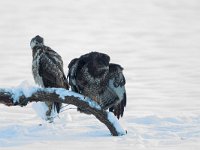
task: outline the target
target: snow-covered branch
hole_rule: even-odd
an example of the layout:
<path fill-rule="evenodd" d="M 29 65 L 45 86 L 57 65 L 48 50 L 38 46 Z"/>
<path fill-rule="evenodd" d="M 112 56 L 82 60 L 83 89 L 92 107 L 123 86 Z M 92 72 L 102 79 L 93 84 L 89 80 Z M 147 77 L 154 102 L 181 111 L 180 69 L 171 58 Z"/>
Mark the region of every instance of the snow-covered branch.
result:
<path fill-rule="evenodd" d="M 100 121 L 106 125 L 110 131 L 113 136 L 118 136 L 125 135 L 126 131 L 121 127 L 117 118 L 111 113 L 101 109 L 101 107 L 94 101 L 89 98 L 71 91 L 59 88 L 39 88 L 31 87 L 33 88 L 25 89 L 18 88 L 6 89 L 0 89 L 0 103 L 4 104 L 8 106 L 17 106 L 15 105 L 21 106 L 25 106 L 29 103 L 32 102 L 45 101 L 56 102 L 60 102 L 68 104 L 70 104 L 86 109 L 92 114 Z"/>

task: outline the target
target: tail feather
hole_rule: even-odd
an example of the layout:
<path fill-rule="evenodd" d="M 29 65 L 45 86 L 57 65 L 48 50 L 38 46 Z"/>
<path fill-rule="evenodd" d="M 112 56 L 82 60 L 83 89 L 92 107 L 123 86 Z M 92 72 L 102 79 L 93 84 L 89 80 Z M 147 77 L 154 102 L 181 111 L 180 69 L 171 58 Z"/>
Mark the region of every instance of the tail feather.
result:
<path fill-rule="evenodd" d="M 58 103 L 56 102 L 52 105 L 54 105 L 54 109 L 55 109 L 57 113 L 59 113 L 61 109 L 62 103 Z"/>
<path fill-rule="evenodd" d="M 109 108 L 109 111 L 114 113 L 115 117 L 116 115 L 119 120 L 121 116 L 122 117 L 123 117 L 124 111 L 124 109 L 126 105 L 126 94 L 124 94 L 124 97 L 122 101 L 116 105 L 113 106 Z"/>

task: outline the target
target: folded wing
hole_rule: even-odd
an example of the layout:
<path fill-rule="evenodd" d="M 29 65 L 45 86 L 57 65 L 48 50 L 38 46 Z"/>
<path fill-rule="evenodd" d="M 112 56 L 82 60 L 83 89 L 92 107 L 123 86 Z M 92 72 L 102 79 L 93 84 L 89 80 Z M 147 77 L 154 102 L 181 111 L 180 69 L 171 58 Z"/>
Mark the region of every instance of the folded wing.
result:
<path fill-rule="evenodd" d="M 126 84 L 125 78 L 122 71 L 123 71 L 123 69 L 120 65 L 111 63 L 109 66 L 109 86 L 117 95 L 119 99 L 118 100 L 115 104 L 115 105 L 110 108 L 109 107 L 109 111 L 113 112 L 118 118 L 118 119 L 123 116 L 124 110 L 125 105 L 126 107 L 126 97 L 125 82 Z"/>

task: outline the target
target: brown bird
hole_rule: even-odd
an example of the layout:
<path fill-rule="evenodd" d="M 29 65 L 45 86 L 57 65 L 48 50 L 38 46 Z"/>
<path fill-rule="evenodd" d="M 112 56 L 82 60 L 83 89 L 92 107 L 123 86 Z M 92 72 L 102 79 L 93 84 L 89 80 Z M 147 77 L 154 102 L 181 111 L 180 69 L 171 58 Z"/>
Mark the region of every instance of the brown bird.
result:
<path fill-rule="evenodd" d="M 68 75 L 69 81 L 72 91 L 82 94 L 89 97 L 98 103 L 102 108 L 106 110 L 107 109 L 115 114 L 118 118 L 122 117 L 124 112 L 124 108 L 126 104 L 125 78 L 122 72 L 123 68 L 119 65 L 117 64 L 109 63 L 111 58 L 107 55 L 102 53 L 96 52 L 92 52 L 79 57 L 81 58 L 76 58 L 72 60 L 68 66 L 69 70 Z M 90 114 L 90 112 L 89 112 L 83 108 L 78 108 L 78 110 L 85 113 Z"/>
<path fill-rule="evenodd" d="M 45 46 L 43 38 L 38 35 L 32 39 L 30 43 L 30 44 L 32 51 L 33 60 L 32 61 L 32 71 L 35 82 L 35 83 L 44 88 L 52 88 L 50 87 L 58 88 L 62 88 L 69 89 L 69 87 L 66 76 L 65 75 L 63 69 L 63 62 L 61 56 L 49 47 Z M 53 122 L 53 117 L 50 115 L 54 112 L 55 112 L 59 113 L 61 108 L 62 103 L 56 103 L 58 102 L 53 103 L 49 102 L 45 102 L 45 103 L 48 107 L 48 111 L 46 113 L 47 120 L 50 122 Z"/>

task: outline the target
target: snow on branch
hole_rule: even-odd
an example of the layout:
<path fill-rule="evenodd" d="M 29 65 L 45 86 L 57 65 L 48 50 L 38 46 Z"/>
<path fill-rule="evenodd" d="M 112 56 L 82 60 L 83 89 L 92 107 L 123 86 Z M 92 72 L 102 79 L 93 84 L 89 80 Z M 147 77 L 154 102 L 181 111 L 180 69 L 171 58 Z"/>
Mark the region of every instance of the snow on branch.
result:
<path fill-rule="evenodd" d="M 25 89 L 20 88 L 4 89 L 0 89 L 0 103 L 9 106 L 26 106 L 28 103 L 33 102 L 43 101 L 56 102 L 61 102 L 63 103 L 75 105 L 75 106 L 87 109 L 90 113 L 94 115 L 98 120 L 105 124 L 110 131 L 113 136 L 121 136 L 126 134 L 126 131 L 121 127 L 117 118 L 110 112 L 108 112 L 102 109 L 101 108 L 97 103 L 89 98 L 74 92 L 67 90 L 59 88 L 39 88 L 31 87 L 33 88 Z"/>

